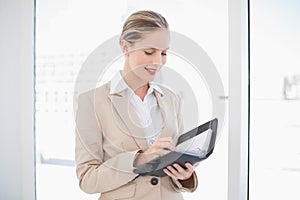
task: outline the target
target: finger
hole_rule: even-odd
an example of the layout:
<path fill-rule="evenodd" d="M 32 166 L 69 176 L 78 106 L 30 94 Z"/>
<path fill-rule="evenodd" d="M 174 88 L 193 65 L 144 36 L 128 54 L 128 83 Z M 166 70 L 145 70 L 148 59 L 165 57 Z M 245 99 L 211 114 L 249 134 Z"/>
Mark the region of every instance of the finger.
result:
<path fill-rule="evenodd" d="M 168 144 L 172 144 L 173 140 L 171 137 L 165 137 L 163 138 L 159 138 L 153 143 L 155 144 L 164 143 Z"/>
<path fill-rule="evenodd" d="M 173 165 L 179 174 L 184 177 L 188 175 L 189 175 L 189 171 L 186 169 L 182 168 L 179 164 L 176 163 L 174 164 Z"/>
<path fill-rule="evenodd" d="M 154 143 L 153 144 L 151 147 L 158 149 L 168 148 L 171 147 L 171 142 L 167 141 L 158 141 Z"/>
<path fill-rule="evenodd" d="M 185 165 L 187 169 L 188 172 L 194 172 L 194 166 L 190 163 L 186 163 Z"/>
<path fill-rule="evenodd" d="M 168 142 L 168 141 L 171 142 L 172 141 L 172 137 L 161 137 L 163 138 L 159 138 L 155 141 Z"/>
<path fill-rule="evenodd" d="M 180 173 L 172 166 L 168 166 L 167 168 L 173 175 L 174 177 L 175 175 L 176 179 L 182 179 L 185 177 Z"/>
<path fill-rule="evenodd" d="M 169 151 L 171 150 L 165 149 L 161 149 L 157 150 L 153 153 L 160 156 L 164 155 L 171 152 Z"/>
<path fill-rule="evenodd" d="M 156 142 L 156 144 L 163 143 L 172 144 L 173 140 L 170 138 L 171 139 L 164 138 L 162 138 L 157 140 L 153 143 L 155 144 Z"/>
<path fill-rule="evenodd" d="M 178 172 L 181 174 L 185 172 L 185 168 L 184 170 L 179 164 L 176 163 L 172 165 L 174 166 L 174 167 L 177 171 Z"/>
<path fill-rule="evenodd" d="M 192 174 L 193 172 L 193 167 L 192 170 L 188 169 L 186 169 L 182 168 L 179 164 L 176 163 L 172 165 L 176 168 L 176 171 L 177 169 L 179 175 L 178 176 L 180 180 L 181 178 L 181 180 L 189 178 Z"/>
<path fill-rule="evenodd" d="M 166 169 L 170 172 L 169 173 L 172 175 L 170 176 L 176 180 L 185 178 L 179 173 L 178 173 L 176 169 L 170 165 L 170 167 L 169 165 Z"/>
<path fill-rule="evenodd" d="M 172 174 L 177 175 L 178 173 L 176 169 L 175 169 L 170 165 L 171 166 L 167 166 L 167 168 Z"/>
<path fill-rule="evenodd" d="M 175 175 L 174 177 L 174 173 L 173 175 L 169 170 L 165 168 L 165 169 L 162 170 L 170 177 L 176 180 L 178 179 Z"/>

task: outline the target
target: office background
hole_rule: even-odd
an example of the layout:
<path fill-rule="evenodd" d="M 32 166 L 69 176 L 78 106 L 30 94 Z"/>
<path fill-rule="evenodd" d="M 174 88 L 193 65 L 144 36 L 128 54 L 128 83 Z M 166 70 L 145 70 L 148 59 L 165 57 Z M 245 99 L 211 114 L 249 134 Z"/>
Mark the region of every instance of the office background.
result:
<path fill-rule="evenodd" d="M 197 168 L 200 179 L 199 189 L 193 194 L 186 194 L 186 199 L 284 199 L 289 194 L 289 199 L 299 199 L 300 194 L 297 190 L 300 178 L 300 150 L 298 145 L 300 136 L 300 62 L 297 58 L 300 52 L 299 23 L 300 4 L 296 1 L 240 1 L 223 1 L 219 0 L 207 1 L 150 1 L 111 1 L 104 4 L 100 1 L 62 1 L 30 0 L 8 1 L 2 0 L 0 5 L 1 77 L 2 98 L 1 103 L 1 166 L 0 199 L 66 199 L 97 199 L 97 195 L 88 195 L 79 190 L 75 175 L 73 145 L 74 129 L 73 114 L 74 81 L 82 63 L 93 49 L 119 31 L 124 18 L 131 12 L 137 9 L 152 9 L 164 13 L 173 30 L 183 33 L 203 47 L 215 63 L 223 82 L 226 96 L 221 97 L 227 104 L 226 118 L 213 156 Z M 191 71 L 191 66 L 171 54 L 169 66 L 179 73 L 182 66 Z M 208 100 L 204 103 L 210 104 L 207 93 L 207 88 L 201 87 L 196 95 L 199 101 Z M 206 110 L 209 114 L 199 117 L 203 121 L 210 117 L 212 107 L 207 108 L 199 106 L 199 110 Z M 119 68 L 117 60 L 107 74 L 107 79 Z M 200 77 L 196 77 L 194 81 L 203 83 Z M 186 120 L 187 127 L 193 126 Z M 248 13 L 250 22 L 248 28 Z"/>

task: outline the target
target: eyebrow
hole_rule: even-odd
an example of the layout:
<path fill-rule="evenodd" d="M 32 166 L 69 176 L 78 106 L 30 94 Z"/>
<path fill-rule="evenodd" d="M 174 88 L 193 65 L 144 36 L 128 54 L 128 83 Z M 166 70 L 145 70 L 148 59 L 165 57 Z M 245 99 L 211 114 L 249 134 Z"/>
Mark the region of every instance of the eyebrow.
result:
<path fill-rule="evenodd" d="M 169 47 L 168 47 L 165 49 L 159 49 L 151 47 L 147 48 L 144 49 L 150 50 L 148 49 L 152 50 L 160 50 L 165 51 L 169 49 Z"/>

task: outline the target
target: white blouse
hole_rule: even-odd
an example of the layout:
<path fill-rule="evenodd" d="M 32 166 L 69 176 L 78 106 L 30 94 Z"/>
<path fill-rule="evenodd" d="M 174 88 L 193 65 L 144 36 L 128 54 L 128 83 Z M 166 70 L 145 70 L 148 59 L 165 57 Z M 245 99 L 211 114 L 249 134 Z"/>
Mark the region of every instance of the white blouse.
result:
<path fill-rule="evenodd" d="M 144 128 L 144 133 L 147 143 L 149 147 L 153 144 L 155 140 L 161 136 L 163 120 L 161 112 L 155 96 L 154 91 L 155 90 L 162 94 L 163 93 L 159 86 L 151 81 L 149 84 L 149 88 L 143 102 L 140 97 L 134 93 L 134 92 L 126 83 L 121 75 L 121 70 L 111 79 L 110 94 L 118 93 L 126 88 L 126 93 L 128 97 L 130 105 L 136 114 L 139 120 L 141 127 Z"/>

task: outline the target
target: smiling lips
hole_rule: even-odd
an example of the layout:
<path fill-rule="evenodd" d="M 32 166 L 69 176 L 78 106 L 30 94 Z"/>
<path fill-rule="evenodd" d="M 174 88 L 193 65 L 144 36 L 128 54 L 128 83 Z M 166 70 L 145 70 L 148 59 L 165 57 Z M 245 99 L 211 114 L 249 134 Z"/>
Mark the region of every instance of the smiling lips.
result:
<path fill-rule="evenodd" d="M 145 70 L 151 75 L 155 75 L 155 74 L 157 70 L 158 69 L 154 68 L 144 67 Z"/>

